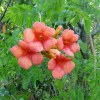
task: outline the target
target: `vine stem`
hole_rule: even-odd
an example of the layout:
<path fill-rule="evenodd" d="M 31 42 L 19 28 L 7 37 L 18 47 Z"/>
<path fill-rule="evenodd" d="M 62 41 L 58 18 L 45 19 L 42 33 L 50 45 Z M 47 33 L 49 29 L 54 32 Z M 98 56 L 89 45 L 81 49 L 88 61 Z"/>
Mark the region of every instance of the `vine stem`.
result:
<path fill-rule="evenodd" d="M 96 56 L 96 52 L 93 42 L 91 34 L 89 34 L 88 39 L 89 39 L 91 51 L 94 56 L 94 71 L 96 71 L 96 65 L 97 61 Z M 95 77 L 96 77 L 96 73 L 94 72 Z"/>
<path fill-rule="evenodd" d="M 12 94 L 11 97 L 15 100 L 17 100 Z"/>

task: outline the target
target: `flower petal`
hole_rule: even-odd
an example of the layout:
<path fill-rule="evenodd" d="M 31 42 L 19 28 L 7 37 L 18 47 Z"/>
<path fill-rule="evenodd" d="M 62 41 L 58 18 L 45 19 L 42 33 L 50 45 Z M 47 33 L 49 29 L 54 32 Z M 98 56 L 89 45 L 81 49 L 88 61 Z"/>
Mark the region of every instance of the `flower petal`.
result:
<path fill-rule="evenodd" d="M 44 58 L 42 54 L 40 53 L 36 53 L 32 55 L 32 61 L 34 65 L 40 65 L 42 62 Z"/>
<path fill-rule="evenodd" d="M 59 50 L 62 50 L 64 46 L 63 41 L 61 36 L 57 41 L 57 46 Z"/>
<path fill-rule="evenodd" d="M 56 63 L 55 59 L 50 59 L 48 63 L 48 68 L 49 70 L 53 70 L 56 65 Z"/>
<path fill-rule="evenodd" d="M 24 49 L 27 49 L 28 47 L 28 43 L 22 40 L 19 40 L 19 46 Z"/>
<path fill-rule="evenodd" d="M 31 67 L 32 65 L 32 63 L 29 57 L 27 56 L 23 56 L 18 59 L 18 63 L 22 68 L 27 69 Z"/>
<path fill-rule="evenodd" d="M 39 52 L 43 51 L 43 44 L 42 46 L 41 42 L 37 41 L 35 42 L 30 42 L 28 45 L 30 50 L 32 50 L 34 52 Z"/>
<path fill-rule="evenodd" d="M 43 44 L 45 51 L 47 51 L 52 48 L 54 47 L 57 42 L 58 41 L 54 38 L 48 38 L 50 39 L 46 40 Z"/>
<path fill-rule="evenodd" d="M 45 28 L 45 24 L 42 22 L 35 22 L 33 25 L 33 29 L 36 35 L 36 33 L 42 33 L 43 32 Z"/>
<path fill-rule="evenodd" d="M 58 66 L 56 66 L 52 72 L 52 74 L 53 78 L 60 79 L 64 76 L 64 71 L 60 68 L 59 64 Z"/>
<path fill-rule="evenodd" d="M 23 50 L 19 47 L 16 45 L 14 46 L 10 49 L 10 50 L 15 57 L 18 58 L 23 55 Z"/>
<path fill-rule="evenodd" d="M 53 28 L 49 28 L 51 27 L 46 26 L 44 32 L 43 33 L 46 37 L 50 37 L 54 35 L 55 33 L 55 29 Z"/>
<path fill-rule="evenodd" d="M 73 42 L 77 42 L 79 37 L 77 34 L 74 34 L 73 38 L 69 41 Z"/>
<path fill-rule="evenodd" d="M 59 54 L 61 55 L 56 57 L 56 59 L 59 61 L 69 61 L 73 59 L 69 57 L 66 57 L 64 54 Z"/>
<path fill-rule="evenodd" d="M 74 68 L 75 66 L 74 62 L 70 61 L 67 61 L 63 66 L 63 70 L 65 73 L 66 74 L 70 73 Z"/>
<path fill-rule="evenodd" d="M 62 37 L 64 40 L 68 40 L 72 38 L 74 34 L 74 31 L 73 30 L 69 30 L 67 29 L 62 32 Z"/>
<path fill-rule="evenodd" d="M 74 53 L 78 52 L 80 49 L 79 44 L 77 43 L 72 43 L 74 44 L 70 45 L 70 50 Z"/>
<path fill-rule="evenodd" d="M 27 42 L 32 42 L 34 40 L 35 36 L 32 29 L 28 28 L 24 30 L 24 40 Z"/>
<path fill-rule="evenodd" d="M 67 54 L 69 56 L 74 57 L 74 53 L 68 48 L 66 48 L 62 50 L 66 53 L 64 54 Z"/>

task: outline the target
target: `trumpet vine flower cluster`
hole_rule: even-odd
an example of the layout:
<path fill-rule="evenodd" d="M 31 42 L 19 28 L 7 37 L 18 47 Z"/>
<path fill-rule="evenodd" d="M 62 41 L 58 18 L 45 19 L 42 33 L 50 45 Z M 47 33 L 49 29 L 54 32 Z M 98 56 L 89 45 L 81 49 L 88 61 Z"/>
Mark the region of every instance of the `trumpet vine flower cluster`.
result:
<path fill-rule="evenodd" d="M 69 74 L 74 69 L 75 65 L 73 61 L 72 61 L 76 52 L 80 50 L 80 48 L 77 42 L 78 40 L 78 36 L 76 33 L 75 35 L 73 30 L 69 30 L 67 29 L 63 30 L 62 26 L 58 26 L 56 30 L 55 29 L 45 25 L 43 22 L 35 22 L 32 27 L 32 29 L 30 28 L 25 29 L 23 32 L 23 40 L 19 40 L 18 45 L 13 46 L 10 50 L 14 56 L 18 59 L 18 64 L 23 68 L 27 70 L 28 69 L 33 65 L 39 65 L 43 63 L 44 57 L 48 57 L 50 60 L 48 62 L 48 68 L 51 72 L 52 70 L 52 75 L 54 78 L 61 79 L 65 74 Z"/>

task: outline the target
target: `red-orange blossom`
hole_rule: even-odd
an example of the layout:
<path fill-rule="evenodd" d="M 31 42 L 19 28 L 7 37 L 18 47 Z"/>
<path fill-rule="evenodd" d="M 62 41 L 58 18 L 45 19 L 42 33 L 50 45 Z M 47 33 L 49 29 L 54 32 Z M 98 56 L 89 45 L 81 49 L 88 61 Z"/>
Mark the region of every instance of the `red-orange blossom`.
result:
<path fill-rule="evenodd" d="M 72 30 L 64 29 L 66 30 L 62 31 L 62 26 L 59 26 L 55 31 L 55 29 L 45 25 L 43 22 L 35 22 L 32 27 L 32 29 L 28 28 L 25 29 L 23 33 L 23 40 L 19 40 L 18 45 L 13 46 L 10 50 L 14 56 L 18 59 L 18 63 L 21 67 L 25 69 L 29 69 L 32 65 L 40 65 L 42 62 L 44 58 L 44 56 L 49 57 L 50 59 L 48 62 L 48 69 L 52 71 L 52 76 L 55 78 L 60 79 L 66 74 L 70 73 L 73 69 L 75 66 L 74 62 L 72 60 L 74 57 L 74 53 L 75 53 L 80 50 L 80 48 L 77 42 L 78 40 L 78 35 L 73 33 L 75 32 Z M 61 32 L 61 36 L 60 34 Z M 47 56 L 48 55 L 50 56 Z M 66 56 L 67 55 L 69 56 Z"/>

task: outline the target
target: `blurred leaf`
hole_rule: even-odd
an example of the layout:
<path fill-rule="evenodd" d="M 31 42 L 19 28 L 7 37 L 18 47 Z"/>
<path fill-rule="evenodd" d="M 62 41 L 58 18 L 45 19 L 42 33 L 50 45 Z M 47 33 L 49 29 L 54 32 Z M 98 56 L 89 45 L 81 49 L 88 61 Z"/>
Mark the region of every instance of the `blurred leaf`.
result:
<path fill-rule="evenodd" d="M 84 53 L 87 52 L 87 47 L 85 43 L 83 43 L 80 39 L 78 42 L 81 48 Z"/>
<path fill-rule="evenodd" d="M 85 18 L 84 21 L 84 23 L 85 27 L 84 27 L 87 34 L 90 34 L 91 28 L 91 23 L 89 18 Z"/>

